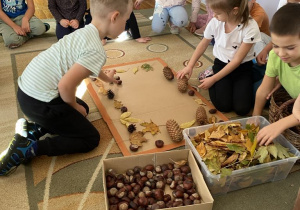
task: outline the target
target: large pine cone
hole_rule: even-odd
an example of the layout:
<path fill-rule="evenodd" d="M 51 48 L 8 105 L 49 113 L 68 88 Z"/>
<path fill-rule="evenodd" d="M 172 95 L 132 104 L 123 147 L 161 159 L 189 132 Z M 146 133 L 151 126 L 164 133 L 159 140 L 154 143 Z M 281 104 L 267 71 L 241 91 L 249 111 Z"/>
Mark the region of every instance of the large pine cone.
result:
<path fill-rule="evenodd" d="M 171 69 L 167 66 L 165 68 L 164 66 L 163 73 L 164 75 L 167 80 L 173 80 L 174 79 L 174 75 Z"/>
<path fill-rule="evenodd" d="M 171 119 L 166 122 L 166 128 L 170 136 L 172 141 L 177 142 L 179 142 L 183 140 L 183 137 L 182 130 L 176 121 L 172 119 Z"/>
<path fill-rule="evenodd" d="M 182 79 L 178 79 L 177 82 L 178 89 L 180 92 L 185 93 L 187 91 L 188 85 L 188 79 L 185 75 Z"/>
<path fill-rule="evenodd" d="M 208 120 L 207 116 L 206 111 L 202 106 L 200 106 L 197 108 L 196 115 L 196 120 L 199 125 L 203 125 L 207 124 Z"/>

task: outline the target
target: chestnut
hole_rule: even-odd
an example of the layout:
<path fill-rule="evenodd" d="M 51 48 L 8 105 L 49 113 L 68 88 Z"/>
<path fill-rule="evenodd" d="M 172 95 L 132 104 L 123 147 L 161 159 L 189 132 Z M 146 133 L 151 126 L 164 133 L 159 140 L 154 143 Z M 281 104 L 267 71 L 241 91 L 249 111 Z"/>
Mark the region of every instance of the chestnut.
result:
<path fill-rule="evenodd" d="M 163 198 L 164 202 L 166 203 L 171 200 L 171 198 L 170 194 L 165 194 Z"/>
<path fill-rule="evenodd" d="M 189 180 L 185 180 L 183 183 L 183 187 L 185 190 L 189 190 L 189 189 L 193 188 L 194 184 L 193 182 Z"/>
<path fill-rule="evenodd" d="M 127 202 L 125 201 L 121 201 L 118 205 L 118 209 L 121 210 L 127 210 L 128 208 L 129 207 Z"/>
<path fill-rule="evenodd" d="M 210 115 L 211 114 L 215 114 L 217 111 L 217 109 L 213 109 L 215 108 L 209 110 Z"/>
<path fill-rule="evenodd" d="M 183 198 L 183 191 L 179 190 L 174 190 L 172 193 L 173 197 L 176 198 Z"/>
<path fill-rule="evenodd" d="M 122 84 L 122 80 L 117 80 L 117 85 L 121 85 Z"/>
<path fill-rule="evenodd" d="M 134 173 L 136 174 L 140 172 L 141 171 L 141 167 L 137 166 L 136 165 L 133 169 Z"/>
<path fill-rule="evenodd" d="M 148 199 L 145 197 L 140 197 L 138 200 L 138 204 L 141 206 L 147 206 L 148 204 Z"/>
<path fill-rule="evenodd" d="M 167 207 L 166 206 L 164 201 L 158 201 L 157 204 L 158 204 L 160 209 Z"/>
<path fill-rule="evenodd" d="M 127 107 L 123 106 L 120 108 L 121 113 L 127 112 L 128 111 Z"/>
<path fill-rule="evenodd" d="M 156 139 L 155 144 L 157 148 L 162 148 L 164 145 L 164 141 L 162 140 L 157 140 Z"/>
<path fill-rule="evenodd" d="M 145 166 L 146 171 L 153 171 L 154 169 L 154 165 L 150 164 Z"/>
<path fill-rule="evenodd" d="M 110 205 L 109 210 L 118 210 L 118 205 Z"/>
<path fill-rule="evenodd" d="M 193 201 L 189 199 L 185 199 L 184 198 L 183 203 L 185 206 L 190 205 L 194 204 L 193 203 Z"/>
<path fill-rule="evenodd" d="M 187 174 L 191 172 L 191 170 L 189 166 L 185 165 L 180 167 L 182 173 L 183 173 Z"/>
<path fill-rule="evenodd" d="M 194 90 L 189 90 L 188 93 L 189 96 L 194 96 L 195 93 Z"/>
<path fill-rule="evenodd" d="M 162 201 L 164 197 L 164 191 L 161 189 L 155 189 L 154 192 L 154 198 L 159 201 Z"/>
<path fill-rule="evenodd" d="M 129 148 L 132 152 L 136 152 L 138 150 L 139 146 L 135 144 L 131 144 Z"/>
<path fill-rule="evenodd" d="M 110 205 L 114 205 L 119 203 L 119 199 L 115 197 L 110 197 L 108 200 Z"/>
<path fill-rule="evenodd" d="M 113 77 L 117 80 L 120 80 L 120 77 L 118 76 Z"/>
<path fill-rule="evenodd" d="M 138 204 L 132 201 L 129 203 L 129 207 L 133 209 L 137 209 L 138 208 Z"/>
<path fill-rule="evenodd" d="M 164 181 L 160 181 L 156 182 L 156 188 L 160 189 L 164 189 L 165 188 L 165 184 Z"/>
<path fill-rule="evenodd" d="M 115 196 L 118 190 L 119 189 L 112 187 L 114 188 L 110 188 L 107 193 L 108 195 L 108 197 L 112 197 Z"/>

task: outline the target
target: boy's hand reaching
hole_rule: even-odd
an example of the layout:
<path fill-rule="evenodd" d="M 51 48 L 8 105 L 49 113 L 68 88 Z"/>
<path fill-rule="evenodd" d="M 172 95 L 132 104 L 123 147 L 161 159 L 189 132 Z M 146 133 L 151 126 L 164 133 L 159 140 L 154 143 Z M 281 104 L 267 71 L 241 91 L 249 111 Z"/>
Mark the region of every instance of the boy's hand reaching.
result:
<path fill-rule="evenodd" d="M 65 28 L 66 28 L 70 25 L 70 21 L 66 19 L 61 19 L 60 21 L 60 25 Z"/>
<path fill-rule="evenodd" d="M 26 36 L 26 33 L 20 26 L 16 25 L 13 27 L 13 29 L 18 35 L 22 36 Z"/>
<path fill-rule="evenodd" d="M 30 33 L 30 27 L 29 20 L 24 17 L 22 18 L 22 22 L 21 26 L 23 30 L 25 33 L 26 36 L 26 33 Z"/>
<path fill-rule="evenodd" d="M 262 50 L 258 55 L 256 58 L 257 63 L 260 65 L 265 65 L 267 63 L 267 59 L 268 53 L 264 50 Z"/>
<path fill-rule="evenodd" d="M 261 147 L 263 145 L 267 145 L 269 144 L 278 136 L 283 132 L 282 128 L 283 126 L 278 125 L 281 123 L 278 121 L 276 122 L 271 124 L 263 128 L 258 132 L 257 137 L 257 141 Z"/>
<path fill-rule="evenodd" d="M 69 22 L 69 23 L 72 28 L 77 29 L 79 26 L 79 21 L 76 19 L 74 19 Z"/>

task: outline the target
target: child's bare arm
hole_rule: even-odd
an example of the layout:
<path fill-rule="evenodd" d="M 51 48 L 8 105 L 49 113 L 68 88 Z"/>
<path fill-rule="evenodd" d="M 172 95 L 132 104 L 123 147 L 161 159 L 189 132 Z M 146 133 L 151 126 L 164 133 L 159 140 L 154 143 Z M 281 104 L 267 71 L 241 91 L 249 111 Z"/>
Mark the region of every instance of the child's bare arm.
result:
<path fill-rule="evenodd" d="M 30 27 L 29 22 L 32 17 L 33 16 L 35 12 L 35 8 L 33 0 L 27 0 L 27 7 L 28 7 L 25 13 L 25 14 L 22 19 L 22 25 L 21 25 L 24 31 L 28 33 L 30 32 Z"/>
<path fill-rule="evenodd" d="M 207 48 L 209 44 L 211 41 L 211 39 L 209 39 L 203 38 L 200 43 L 199 43 L 192 56 L 188 63 L 188 65 L 183 69 L 177 72 L 177 78 L 183 78 L 187 74 L 189 79 L 192 73 L 193 69 L 193 68 L 196 63 L 198 60 L 203 54 Z"/>
<path fill-rule="evenodd" d="M 1 2 L 0 5 L 0 19 L 12 28 L 18 35 L 25 36 L 26 34 L 26 32 L 19 26 L 12 21 L 6 14 L 6 13 L 3 12 Z"/>
<path fill-rule="evenodd" d="M 293 114 L 297 119 L 300 123 L 300 95 L 299 95 L 296 100 L 293 107 Z"/>
<path fill-rule="evenodd" d="M 261 84 L 258 89 L 256 93 L 255 103 L 253 113 L 252 115 L 255 116 L 260 116 L 264 107 L 266 103 L 268 94 L 271 92 L 274 86 L 276 79 L 276 77 L 270 77 L 266 75 L 265 75 Z"/>
<path fill-rule="evenodd" d="M 286 117 L 281 119 L 276 122 L 269 125 L 263 128 L 258 132 L 257 137 L 257 141 L 261 143 L 258 144 L 263 145 L 267 145 L 269 144 L 279 135 L 286 129 L 287 129 L 295 126 L 300 123 L 298 121 L 292 114 Z"/>
<path fill-rule="evenodd" d="M 102 81 L 107 82 L 112 82 L 117 83 L 117 81 L 118 80 L 114 79 L 114 76 L 116 72 L 116 70 L 109 70 L 111 71 L 106 71 L 106 74 L 104 71 L 100 71 L 99 75 L 98 76 Z"/>
<path fill-rule="evenodd" d="M 201 83 L 202 84 L 198 86 L 203 89 L 207 89 L 211 87 L 214 83 L 218 81 L 230 73 L 239 66 L 251 48 L 253 44 L 243 42 L 231 61 L 220 71 L 212 76 L 204 79 L 200 81 Z"/>
<path fill-rule="evenodd" d="M 85 116 L 87 115 L 86 111 L 83 106 L 80 105 L 76 103 L 76 99 L 75 95 L 77 87 L 82 81 L 84 79 L 88 77 L 91 73 L 89 70 L 79 64 L 75 63 L 69 70 L 62 78 L 59 82 L 58 84 L 58 88 L 60 96 L 61 96 L 62 100 L 71 106 Z"/>

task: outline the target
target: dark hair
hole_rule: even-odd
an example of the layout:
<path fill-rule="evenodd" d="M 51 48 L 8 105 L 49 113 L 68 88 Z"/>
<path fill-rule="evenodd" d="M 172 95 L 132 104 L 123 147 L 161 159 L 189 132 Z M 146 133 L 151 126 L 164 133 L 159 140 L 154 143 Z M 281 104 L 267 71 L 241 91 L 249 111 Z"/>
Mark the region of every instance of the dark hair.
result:
<path fill-rule="evenodd" d="M 210 8 L 215 9 L 219 9 L 226 12 L 228 14 L 235 8 L 233 7 L 238 7 L 239 9 L 237 14 L 236 17 L 237 20 L 241 20 L 241 23 L 245 25 L 243 26 L 247 25 L 250 18 L 249 14 L 248 1 L 249 0 L 206 0 L 206 2 Z"/>
<path fill-rule="evenodd" d="M 300 4 L 298 3 L 288 3 L 279 9 L 274 15 L 271 21 L 270 28 L 270 32 L 276 34 L 280 36 L 291 35 L 299 35 L 300 38 Z"/>

